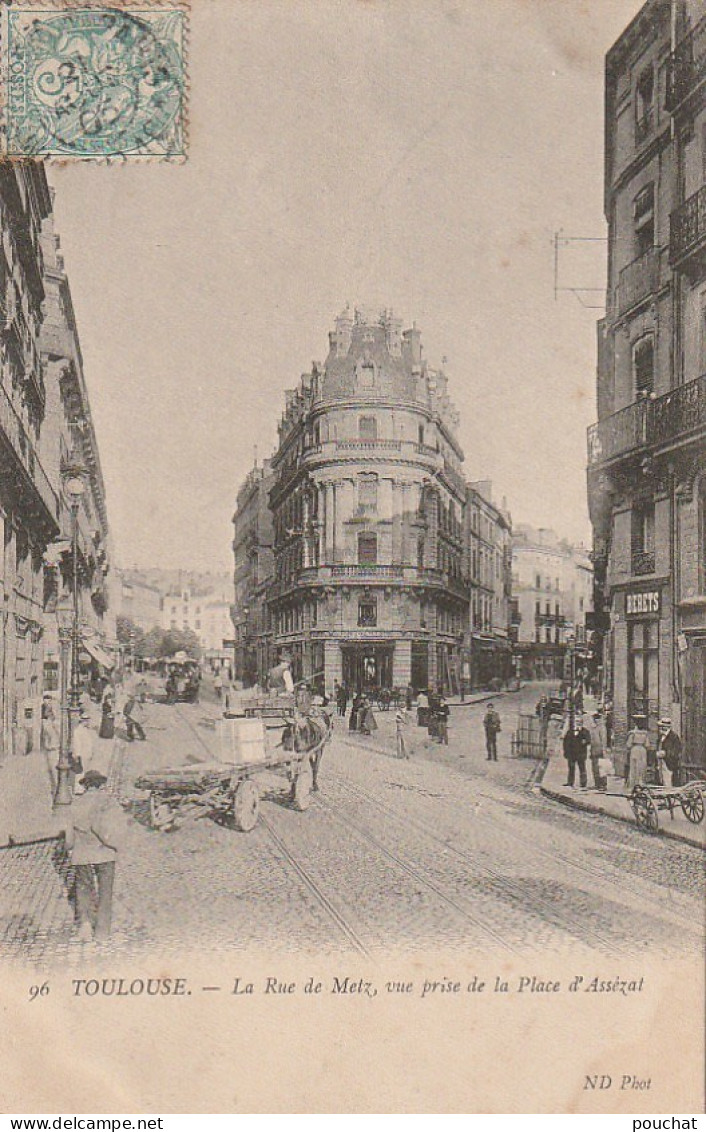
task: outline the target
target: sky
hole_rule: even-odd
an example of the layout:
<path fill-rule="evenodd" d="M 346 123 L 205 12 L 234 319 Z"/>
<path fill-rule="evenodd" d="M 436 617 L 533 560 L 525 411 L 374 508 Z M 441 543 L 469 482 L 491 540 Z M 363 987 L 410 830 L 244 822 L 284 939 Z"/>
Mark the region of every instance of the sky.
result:
<path fill-rule="evenodd" d="M 232 566 L 232 519 L 238 487 L 254 461 L 272 453 L 286 390 L 327 353 L 328 331 L 344 305 L 393 309 L 407 327 L 416 321 L 430 365 L 445 364 L 451 394 L 459 409 L 467 478 L 492 480 L 496 502 L 505 497 L 514 521 L 548 527 L 573 540 L 590 540 L 585 488 L 586 428 L 595 418 L 596 329 L 601 293 L 555 289 L 554 234 L 564 233 L 559 256 L 559 288 L 602 288 L 606 279 L 602 188 L 604 54 L 642 5 L 632 0 L 193 0 L 190 24 L 190 152 L 184 164 L 56 165 L 50 168 L 57 226 L 71 286 L 106 487 L 114 556 L 118 564 L 222 570 Z"/>

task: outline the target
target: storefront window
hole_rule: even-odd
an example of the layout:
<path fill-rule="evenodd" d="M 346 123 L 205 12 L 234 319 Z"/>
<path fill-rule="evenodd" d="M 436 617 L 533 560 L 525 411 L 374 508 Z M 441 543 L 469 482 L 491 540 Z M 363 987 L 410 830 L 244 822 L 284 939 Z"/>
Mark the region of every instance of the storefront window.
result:
<path fill-rule="evenodd" d="M 628 636 L 629 726 L 633 727 L 638 722 L 648 725 L 659 717 L 659 624 L 657 620 L 632 622 L 628 626 Z"/>

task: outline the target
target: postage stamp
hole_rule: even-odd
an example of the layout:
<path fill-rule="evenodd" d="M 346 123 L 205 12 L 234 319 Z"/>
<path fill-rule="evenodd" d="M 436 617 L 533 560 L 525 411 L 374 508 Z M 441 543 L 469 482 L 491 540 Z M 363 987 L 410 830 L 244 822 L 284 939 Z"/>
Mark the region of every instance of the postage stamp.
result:
<path fill-rule="evenodd" d="M 14 7 L 4 7 L 0 69 L 2 104 L 2 151 L 10 158 L 32 157 L 87 160 L 147 158 L 182 159 L 186 156 L 186 13 L 182 7 L 170 6 Z"/>

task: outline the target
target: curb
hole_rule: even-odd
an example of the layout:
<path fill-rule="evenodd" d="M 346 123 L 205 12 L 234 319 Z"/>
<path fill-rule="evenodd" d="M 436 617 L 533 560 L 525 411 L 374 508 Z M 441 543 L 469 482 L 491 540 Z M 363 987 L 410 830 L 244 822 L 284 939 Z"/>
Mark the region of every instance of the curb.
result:
<path fill-rule="evenodd" d="M 541 794 L 550 800 L 555 801 L 566 806 L 586 813 L 597 814 L 628 825 L 637 829 L 636 823 L 632 817 L 615 814 L 601 807 L 589 806 L 577 799 L 559 793 L 541 785 L 539 789 Z M 651 836 L 660 836 L 664 838 L 686 844 L 706 852 L 706 846 L 699 843 L 682 834 L 660 826 Z"/>

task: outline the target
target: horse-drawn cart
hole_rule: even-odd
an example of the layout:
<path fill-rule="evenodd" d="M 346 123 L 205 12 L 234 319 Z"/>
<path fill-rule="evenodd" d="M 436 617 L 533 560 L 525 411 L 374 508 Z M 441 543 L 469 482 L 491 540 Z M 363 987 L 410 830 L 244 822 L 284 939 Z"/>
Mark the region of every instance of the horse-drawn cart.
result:
<path fill-rule="evenodd" d="M 668 810 L 672 819 L 676 809 L 680 807 L 687 820 L 694 824 L 698 824 L 704 819 L 704 795 L 706 791 L 706 781 L 698 780 L 679 787 L 669 787 L 642 784 L 635 786 L 628 798 L 633 810 L 637 824 L 642 829 L 649 832 L 656 832 L 659 826 L 659 811 Z"/>
<path fill-rule="evenodd" d="M 221 740 L 225 750 L 223 759 L 216 762 L 201 762 L 143 773 L 135 782 L 136 789 L 149 791 L 150 819 L 153 827 L 164 831 L 175 828 L 187 821 L 213 815 L 229 816 L 237 830 L 248 832 L 258 821 L 260 796 L 256 776 L 268 771 L 284 776 L 289 785 L 291 803 L 301 812 L 309 807 L 312 790 L 317 790 L 317 776 L 320 759 L 331 732 L 330 720 L 323 712 L 304 716 L 280 712 L 266 721 L 261 717 L 224 719 L 221 723 Z"/>

